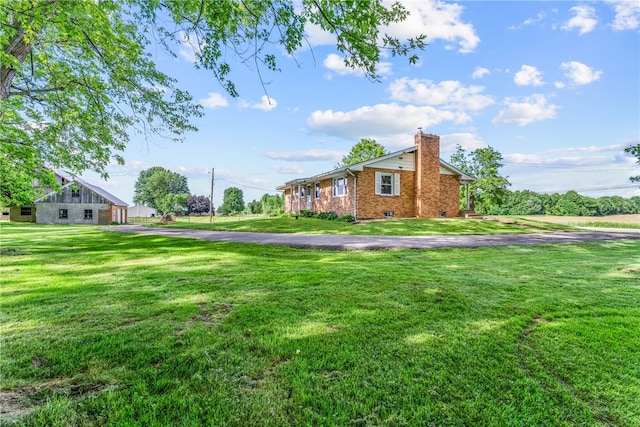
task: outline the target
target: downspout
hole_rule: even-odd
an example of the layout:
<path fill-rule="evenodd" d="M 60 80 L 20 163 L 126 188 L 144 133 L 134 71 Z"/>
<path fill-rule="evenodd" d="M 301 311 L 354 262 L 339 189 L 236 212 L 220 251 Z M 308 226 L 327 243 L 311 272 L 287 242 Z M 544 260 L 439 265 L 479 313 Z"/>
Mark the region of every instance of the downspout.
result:
<path fill-rule="evenodd" d="M 351 175 L 353 177 L 354 183 L 354 192 L 353 190 L 354 196 L 354 202 L 353 200 L 354 210 L 353 215 L 355 220 L 357 220 L 357 179 L 356 175 L 353 174 L 350 169 L 347 169 L 347 173 Z"/>

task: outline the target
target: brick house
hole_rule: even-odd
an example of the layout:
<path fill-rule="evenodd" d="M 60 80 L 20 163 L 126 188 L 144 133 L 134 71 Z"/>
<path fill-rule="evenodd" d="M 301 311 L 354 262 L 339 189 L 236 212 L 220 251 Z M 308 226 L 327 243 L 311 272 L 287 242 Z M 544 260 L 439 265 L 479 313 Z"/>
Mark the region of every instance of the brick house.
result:
<path fill-rule="evenodd" d="M 440 159 L 440 136 L 419 132 L 415 137 L 414 146 L 363 162 L 327 172 L 311 177 L 292 180 L 277 188 L 284 193 L 285 213 L 298 213 L 304 210 L 311 210 L 317 212 L 335 212 L 339 215 L 346 214 L 354 215 L 358 219 L 368 219 L 396 217 L 403 218 L 421 218 L 454 217 L 460 216 L 460 186 L 475 182 L 476 179 Z"/>

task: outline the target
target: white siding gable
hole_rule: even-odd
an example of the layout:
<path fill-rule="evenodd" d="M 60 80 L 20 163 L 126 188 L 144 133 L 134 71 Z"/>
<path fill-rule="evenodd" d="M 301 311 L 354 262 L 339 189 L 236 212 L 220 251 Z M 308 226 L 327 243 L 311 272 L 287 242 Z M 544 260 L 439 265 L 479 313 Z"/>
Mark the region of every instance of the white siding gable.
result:
<path fill-rule="evenodd" d="M 448 169 L 441 166 L 440 167 L 440 174 L 443 175 L 458 175 L 458 174 Z"/>
<path fill-rule="evenodd" d="M 373 162 L 365 166 L 367 167 L 394 170 L 416 171 L 415 170 L 414 152 L 405 153 L 386 159 L 381 160 L 377 162 Z"/>

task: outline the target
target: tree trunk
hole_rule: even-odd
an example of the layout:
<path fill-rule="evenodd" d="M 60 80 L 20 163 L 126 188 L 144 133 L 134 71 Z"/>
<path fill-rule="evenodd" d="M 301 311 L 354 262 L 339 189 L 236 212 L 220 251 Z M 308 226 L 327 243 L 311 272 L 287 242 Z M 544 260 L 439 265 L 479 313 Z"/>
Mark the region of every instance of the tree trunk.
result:
<path fill-rule="evenodd" d="M 14 57 L 18 62 L 22 64 L 32 49 L 32 45 L 26 42 L 24 36 L 24 29 L 17 19 L 14 18 L 12 26 L 16 29 L 16 33 L 11 39 L 9 43 L 5 48 L 4 52 L 6 55 Z M 0 100 L 4 101 L 10 96 L 10 89 L 17 70 L 12 65 L 0 67 Z M 0 115 L 3 113 L 0 110 Z"/>

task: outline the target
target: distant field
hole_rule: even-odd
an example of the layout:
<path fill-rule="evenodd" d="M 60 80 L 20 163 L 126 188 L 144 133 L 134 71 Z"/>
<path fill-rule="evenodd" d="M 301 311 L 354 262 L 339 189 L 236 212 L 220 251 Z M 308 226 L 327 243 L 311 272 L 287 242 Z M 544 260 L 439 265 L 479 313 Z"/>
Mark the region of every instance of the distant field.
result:
<path fill-rule="evenodd" d="M 612 222 L 636 224 L 640 224 L 640 214 L 629 214 L 625 215 L 615 215 L 595 217 L 573 216 L 549 216 L 545 215 L 527 216 L 528 218 L 539 221 L 563 224 L 578 224 L 588 222 Z"/>
<path fill-rule="evenodd" d="M 614 228 L 625 228 L 640 229 L 640 214 L 629 214 L 627 215 L 615 215 L 595 217 L 573 216 L 546 216 L 542 215 L 538 216 L 526 216 L 525 218 L 541 222 L 545 222 L 549 223 L 576 226 Z"/>

